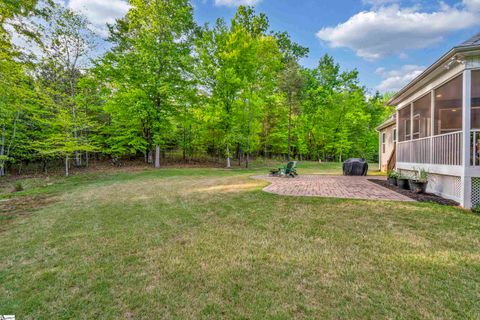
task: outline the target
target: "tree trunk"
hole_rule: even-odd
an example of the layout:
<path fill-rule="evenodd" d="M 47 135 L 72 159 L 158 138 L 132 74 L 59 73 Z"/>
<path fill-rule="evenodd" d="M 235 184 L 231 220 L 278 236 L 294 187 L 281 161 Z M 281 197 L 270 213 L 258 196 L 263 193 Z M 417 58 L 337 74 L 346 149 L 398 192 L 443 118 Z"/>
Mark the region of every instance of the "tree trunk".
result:
<path fill-rule="evenodd" d="M 75 165 L 76 167 L 80 167 L 81 165 L 80 153 L 77 151 L 75 151 Z M 75 135 L 77 135 L 76 132 Z M 76 136 L 75 138 L 77 138 Z"/>
<path fill-rule="evenodd" d="M 75 92 L 73 80 L 73 75 L 71 71 L 69 82 L 70 82 L 70 94 L 72 101 L 72 109 L 73 127 L 73 131 L 75 142 L 76 144 L 77 142 L 78 137 L 77 126 L 77 122 L 76 107 L 74 99 L 75 99 Z M 75 149 L 75 164 L 76 168 L 81 166 L 81 161 L 79 152 Z"/>
<path fill-rule="evenodd" d="M 230 154 L 229 147 L 227 144 L 226 154 L 227 152 L 227 168 L 231 168 L 231 159 Z"/>
<path fill-rule="evenodd" d="M 250 140 L 251 122 L 251 117 L 250 108 L 249 111 L 248 121 L 247 132 L 247 142 L 246 159 L 246 168 L 249 168 L 249 164 L 250 148 Z"/>
<path fill-rule="evenodd" d="M 2 133 L 0 141 L 0 176 L 4 176 L 5 174 L 5 162 L 6 162 L 3 158 L 5 154 L 5 133 L 6 129 L 4 124 L 2 127 Z"/>
<path fill-rule="evenodd" d="M 157 168 L 157 169 L 161 167 L 160 160 L 160 154 L 161 150 L 159 145 L 156 145 L 155 158 L 155 168 Z"/>
<path fill-rule="evenodd" d="M 69 157 L 67 154 L 65 157 L 65 176 L 68 177 L 69 175 Z"/>
<path fill-rule="evenodd" d="M 292 117 L 292 100 L 291 93 L 288 94 L 289 112 L 288 131 L 288 147 L 287 160 L 290 161 L 291 147 L 291 135 Z"/>
<path fill-rule="evenodd" d="M 241 144 L 237 144 L 237 156 L 238 164 L 239 168 L 241 166 L 243 150 L 242 149 Z"/>

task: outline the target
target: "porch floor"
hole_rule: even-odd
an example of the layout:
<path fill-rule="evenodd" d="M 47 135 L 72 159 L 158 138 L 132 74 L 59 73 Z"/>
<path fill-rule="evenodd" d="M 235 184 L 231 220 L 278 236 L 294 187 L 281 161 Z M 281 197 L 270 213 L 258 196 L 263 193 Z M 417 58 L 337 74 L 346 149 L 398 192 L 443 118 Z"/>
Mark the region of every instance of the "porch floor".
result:
<path fill-rule="evenodd" d="M 377 200 L 411 201 L 415 201 L 408 197 L 369 181 L 370 177 L 358 177 L 311 175 L 301 175 L 296 178 L 289 178 L 273 177 L 266 175 L 253 177 L 253 178 L 267 181 L 272 183 L 263 189 L 266 192 L 282 195 L 293 196 L 303 196 L 324 197 L 354 199 Z M 375 177 L 379 179 L 382 177 Z"/>

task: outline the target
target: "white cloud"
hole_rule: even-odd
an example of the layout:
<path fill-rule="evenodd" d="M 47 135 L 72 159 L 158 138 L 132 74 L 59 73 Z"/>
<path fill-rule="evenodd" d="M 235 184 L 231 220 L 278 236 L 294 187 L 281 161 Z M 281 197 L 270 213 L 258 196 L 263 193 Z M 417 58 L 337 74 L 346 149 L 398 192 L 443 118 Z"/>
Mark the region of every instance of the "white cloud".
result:
<path fill-rule="evenodd" d="M 453 8 L 442 2 L 438 11 L 430 12 L 421 12 L 416 8 L 402 8 L 395 4 L 384 6 L 361 12 L 351 17 L 347 21 L 336 26 L 323 28 L 317 33 L 317 37 L 333 48 L 345 47 L 355 51 L 357 55 L 368 60 L 375 60 L 390 55 L 400 55 L 411 49 L 422 49 L 433 45 L 439 42 L 450 33 L 480 25 L 480 12 L 473 9 L 480 5 L 480 0 L 466 0 Z M 366 0 L 370 3 L 386 2 L 384 0 Z"/>
<path fill-rule="evenodd" d="M 397 70 L 387 70 L 384 68 L 378 68 L 375 73 L 383 78 L 382 82 L 375 88 L 381 92 L 396 92 L 402 88 L 418 76 L 425 70 L 425 66 L 411 65 L 404 65 L 401 69 Z"/>
<path fill-rule="evenodd" d="M 477 12 L 480 12 L 480 0 L 463 0 L 464 5 L 470 10 Z"/>
<path fill-rule="evenodd" d="M 374 7 L 382 6 L 393 3 L 396 3 L 400 0 L 362 0 L 363 4 L 375 6 Z"/>
<path fill-rule="evenodd" d="M 116 19 L 123 17 L 129 9 L 130 7 L 126 1 L 122 0 L 69 0 L 68 7 L 73 10 L 82 13 L 91 22 L 96 32 L 102 36 L 106 36 L 107 32 L 106 23 L 114 23 Z"/>
<path fill-rule="evenodd" d="M 242 5 L 244 5 L 253 6 L 257 4 L 262 0 L 215 0 L 215 5 L 217 6 L 221 6 L 236 7 Z"/>

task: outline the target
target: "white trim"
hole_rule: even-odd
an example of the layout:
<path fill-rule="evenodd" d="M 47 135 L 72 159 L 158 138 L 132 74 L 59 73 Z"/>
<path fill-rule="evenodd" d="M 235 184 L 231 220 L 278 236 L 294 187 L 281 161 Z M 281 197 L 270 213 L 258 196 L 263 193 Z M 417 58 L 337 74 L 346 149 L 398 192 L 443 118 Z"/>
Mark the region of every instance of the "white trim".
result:
<path fill-rule="evenodd" d="M 441 192 L 432 191 L 432 193 L 440 197 L 447 199 L 452 200 L 456 202 L 461 203 L 461 199 L 457 197 Z"/>
<path fill-rule="evenodd" d="M 433 89 L 430 91 L 431 97 L 431 122 L 430 127 L 431 125 L 431 131 L 430 129 L 431 136 L 434 136 L 435 132 L 435 89 Z M 434 146 L 432 142 L 430 145 L 430 162 L 433 162 L 433 160 Z"/>
<path fill-rule="evenodd" d="M 467 169 L 470 165 L 471 155 L 471 142 L 470 140 L 471 136 L 470 132 L 471 126 L 471 70 L 468 69 L 463 72 L 463 79 L 462 83 L 463 87 L 463 92 L 462 96 L 463 102 L 462 108 L 463 116 L 462 114 L 463 126 L 463 161 L 462 172 L 461 176 L 462 180 L 461 205 L 465 208 L 469 209 L 472 206 L 471 201 L 471 177 L 467 176 Z"/>
<path fill-rule="evenodd" d="M 410 96 L 407 97 L 403 100 L 399 102 L 396 109 L 400 110 L 406 107 L 415 101 L 422 97 L 431 90 L 435 90 L 449 82 L 457 77 L 462 75 L 465 66 L 461 64 L 449 70 L 445 73 L 437 78 L 432 80 L 432 81 L 427 83 L 422 87 L 413 92 Z"/>
<path fill-rule="evenodd" d="M 432 164 L 418 163 L 409 163 L 401 162 L 396 164 L 398 169 L 415 171 L 422 170 L 422 169 L 430 173 L 435 174 L 454 176 L 462 176 L 463 172 L 463 166 L 445 165 Z"/>

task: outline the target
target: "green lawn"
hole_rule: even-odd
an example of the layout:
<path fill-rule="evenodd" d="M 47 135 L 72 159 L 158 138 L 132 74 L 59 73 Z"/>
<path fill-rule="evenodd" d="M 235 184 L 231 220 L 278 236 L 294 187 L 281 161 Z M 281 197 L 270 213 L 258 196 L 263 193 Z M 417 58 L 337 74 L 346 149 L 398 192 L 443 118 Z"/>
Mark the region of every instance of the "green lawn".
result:
<path fill-rule="evenodd" d="M 24 200 L 40 208 L 28 213 L 21 210 L 3 211 L 0 225 L 0 314 L 14 314 L 20 319 L 277 319 L 427 318 L 479 319 L 480 315 L 480 217 L 459 209 L 430 204 L 288 197 L 261 192 L 266 183 L 248 178 L 266 169 L 238 170 L 206 169 L 165 169 L 99 174 L 88 174 L 47 180 L 40 178 L 24 180 L 26 191 L 11 194 L 9 183 L 4 183 L 0 204 Z M 339 165 L 310 163 L 301 167 L 300 173 L 339 173 Z"/>

